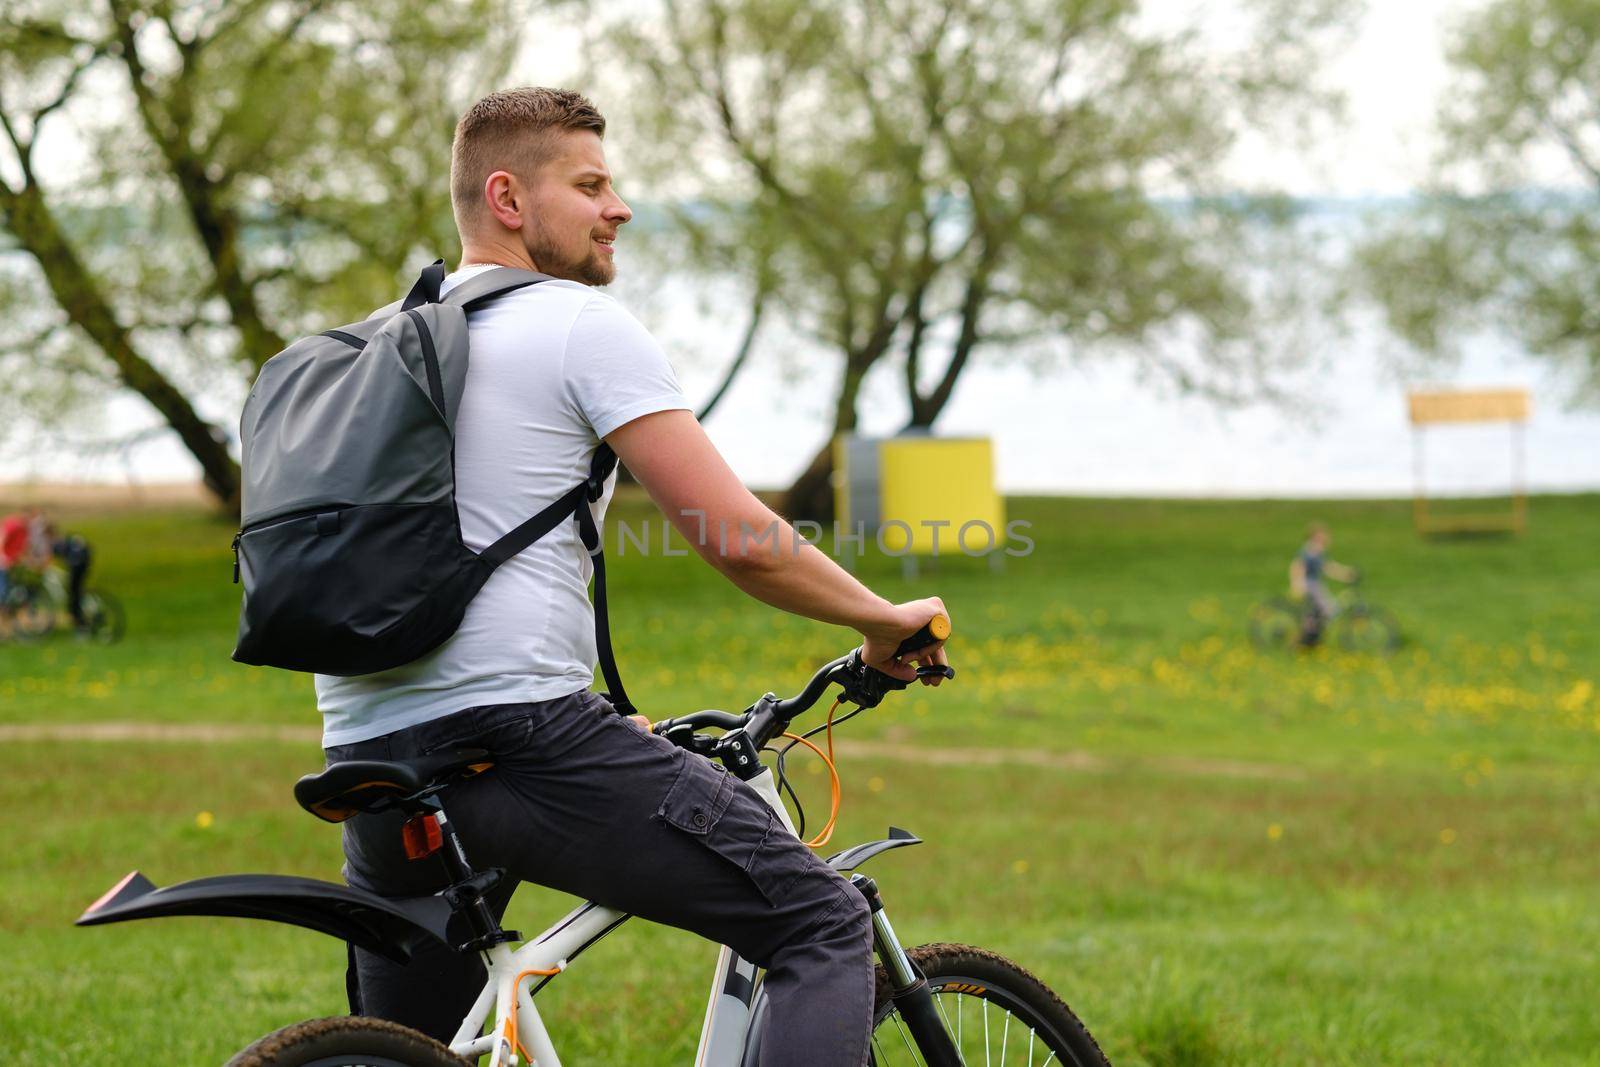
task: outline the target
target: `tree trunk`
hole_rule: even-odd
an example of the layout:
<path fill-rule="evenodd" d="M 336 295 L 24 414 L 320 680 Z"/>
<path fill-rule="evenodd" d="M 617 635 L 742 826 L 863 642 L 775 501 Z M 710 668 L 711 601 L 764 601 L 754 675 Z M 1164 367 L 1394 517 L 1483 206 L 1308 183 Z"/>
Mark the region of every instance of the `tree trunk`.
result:
<path fill-rule="evenodd" d="M 83 330 L 115 366 L 122 382 L 145 398 L 168 423 L 200 465 L 205 485 L 225 508 L 238 512 L 241 474 L 216 427 L 202 419 L 178 389 L 153 365 L 138 354 L 126 329 L 118 321 L 93 278 L 66 239 L 37 186 L 30 183 L 16 193 L 6 189 L 0 199 L 7 227 L 39 264 L 54 298 L 74 325 Z"/>
<path fill-rule="evenodd" d="M 783 495 L 782 510 L 789 521 L 806 520 L 827 523 L 837 518 L 832 481 L 833 469 L 833 436 L 829 437 L 805 469 Z"/>
<path fill-rule="evenodd" d="M 857 424 L 856 402 L 865 374 L 874 359 L 853 356 L 847 360 L 845 376 L 837 402 L 832 432 L 807 466 L 785 493 L 782 502 L 782 511 L 789 520 L 808 520 L 824 523 L 834 521 L 836 514 L 832 477 L 834 472 L 833 442 L 839 435 L 853 430 Z"/>

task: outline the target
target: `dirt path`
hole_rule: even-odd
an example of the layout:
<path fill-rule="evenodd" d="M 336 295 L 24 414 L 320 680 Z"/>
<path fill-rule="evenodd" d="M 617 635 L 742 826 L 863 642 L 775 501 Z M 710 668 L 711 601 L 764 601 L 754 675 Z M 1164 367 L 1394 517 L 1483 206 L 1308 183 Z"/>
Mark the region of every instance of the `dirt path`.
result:
<path fill-rule="evenodd" d="M 840 740 L 835 742 L 835 754 L 847 759 L 868 758 L 935 766 L 995 767 L 1016 766 L 1085 773 L 1110 773 L 1119 770 L 1141 768 L 1189 776 L 1284 781 L 1305 780 L 1305 770 L 1287 765 L 1238 761 L 1163 757 L 1118 761 L 1082 751 L 1051 752 L 1028 749 L 978 748 L 937 748 L 876 741 Z M 35 741 L 214 743 L 261 741 L 317 744 L 321 732 L 315 727 L 220 724 L 167 724 L 132 722 L 97 722 L 93 723 L 41 723 L 0 725 L 0 743 Z"/>

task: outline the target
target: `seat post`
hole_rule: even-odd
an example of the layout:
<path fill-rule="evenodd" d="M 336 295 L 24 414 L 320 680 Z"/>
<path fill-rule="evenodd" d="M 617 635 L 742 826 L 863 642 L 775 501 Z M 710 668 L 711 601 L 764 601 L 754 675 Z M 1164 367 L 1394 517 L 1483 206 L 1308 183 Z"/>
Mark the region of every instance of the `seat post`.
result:
<path fill-rule="evenodd" d="M 424 798 L 421 802 L 423 806 L 429 809 L 439 826 L 443 840 L 440 854 L 452 883 L 460 883 L 468 880 L 476 873 L 471 866 L 455 829 L 446 814 L 437 795 Z"/>
<path fill-rule="evenodd" d="M 439 826 L 443 840 L 440 852 L 452 884 L 442 893 L 451 907 L 465 918 L 474 936 L 472 941 L 462 948 L 482 951 L 496 944 L 520 939 L 520 933 L 502 930 L 483 894 L 497 882 L 504 872 L 496 868 L 479 873 L 473 870 L 457 833 L 437 796 L 429 796 L 421 802 L 430 809 Z"/>

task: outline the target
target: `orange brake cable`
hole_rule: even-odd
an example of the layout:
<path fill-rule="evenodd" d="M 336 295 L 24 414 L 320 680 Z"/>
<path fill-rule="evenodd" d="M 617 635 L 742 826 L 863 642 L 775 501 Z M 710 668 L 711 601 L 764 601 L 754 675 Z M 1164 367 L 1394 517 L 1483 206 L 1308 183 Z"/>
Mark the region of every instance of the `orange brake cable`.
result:
<path fill-rule="evenodd" d="M 521 1042 L 516 1023 L 518 1007 L 517 991 L 524 979 L 533 976 L 553 977 L 560 974 L 566 961 L 561 961 L 555 968 L 545 969 L 527 969 L 520 972 L 514 980 L 512 998 L 503 1036 L 508 1038 L 530 1066 L 535 1064 L 535 1059 Z"/>
<path fill-rule="evenodd" d="M 841 805 L 841 783 L 834 761 L 832 728 L 835 714 L 842 700 L 835 700 L 828 713 L 826 727 L 827 753 L 801 735 L 786 732 L 782 736 L 805 746 L 813 751 L 824 761 L 830 775 L 830 817 L 815 838 L 804 843 L 809 847 L 819 848 L 827 844 L 832 836 Z"/>

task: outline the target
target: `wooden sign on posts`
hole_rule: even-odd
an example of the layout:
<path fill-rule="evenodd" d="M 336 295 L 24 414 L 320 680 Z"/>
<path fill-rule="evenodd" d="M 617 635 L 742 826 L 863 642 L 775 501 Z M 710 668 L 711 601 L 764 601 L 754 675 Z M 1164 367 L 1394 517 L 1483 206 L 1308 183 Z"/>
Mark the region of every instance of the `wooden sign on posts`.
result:
<path fill-rule="evenodd" d="M 1524 429 L 1532 407 L 1527 389 L 1496 389 L 1419 391 L 1408 394 L 1409 417 L 1412 425 L 1415 486 L 1413 517 L 1418 535 L 1504 532 L 1522 534 L 1526 524 L 1525 452 Z M 1430 513 L 1426 487 L 1424 427 L 1446 424 L 1467 424 L 1505 422 L 1511 429 L 1511 506 L 1509 512 L 1441 515 Z"/>
<path fill-rule="evenodd" d="M 1528 392 L 1522 389 L 1499 389 L 1495 390 L 1471 390 L 1414 392 L 1407 396 L 1412 425 L 1495 421 L 1524 422 L 1528 419 L 1530 405 Z"/>

